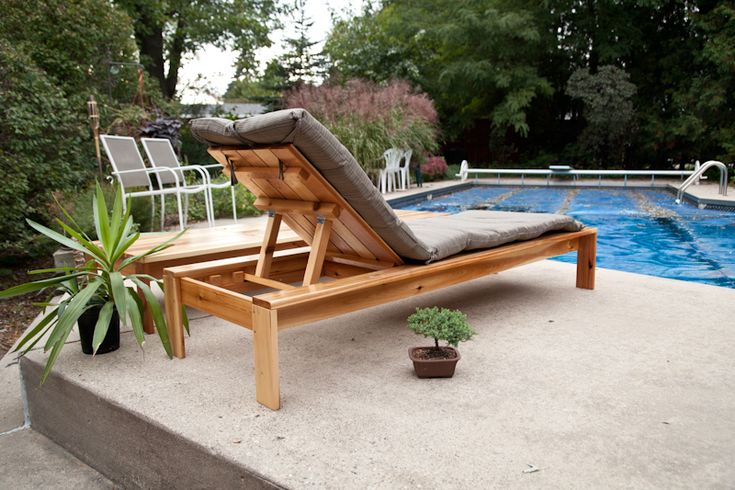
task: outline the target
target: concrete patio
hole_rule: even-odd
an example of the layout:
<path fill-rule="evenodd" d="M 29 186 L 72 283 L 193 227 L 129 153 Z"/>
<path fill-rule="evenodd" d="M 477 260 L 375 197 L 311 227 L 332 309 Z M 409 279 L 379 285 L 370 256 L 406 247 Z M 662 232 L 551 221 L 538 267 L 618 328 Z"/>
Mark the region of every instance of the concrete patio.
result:
<path fill-rule="evenodd" d="M 52 439 L 117 484 L 127 488 L 279 487 L 300 488 L 451 488 L 730 487 L 735 479 L 735 358 L 731 355 L 735 339 L 735 290 L 599 269 L 597 291 L 574 289 L 574 265 L 544 261 L 447 289 L 283 332 L 280 337 L 283 409 L 275 413 L 255 403 L 250 333 L 224 321 L 193 312 L 187 359 L 168 361 L 155 338 L 149 338 L 145 354 L 138 350 L 130 333 L 124 334 L 120 351 L 92 359 L 73 346 L 62 353 L 54 374 L 42 388 L 37 383 L 45 356 L 35 351 L 21 364 L 32 429 Z M 479 336 L 460 347 L 463 357 L 452 380 L 420 380 L 414 377 L 405 349 L 427 342 L 406 330 L 405 319 L 418 306 L 456 307 L 466 312 Z"/>

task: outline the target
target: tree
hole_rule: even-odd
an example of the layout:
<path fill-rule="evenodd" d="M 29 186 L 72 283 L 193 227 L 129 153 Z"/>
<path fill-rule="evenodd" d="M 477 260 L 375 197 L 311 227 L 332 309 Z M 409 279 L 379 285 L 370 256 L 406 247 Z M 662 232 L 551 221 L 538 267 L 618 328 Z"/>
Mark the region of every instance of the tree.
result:
<path fill-rule="evenodd" d="M 206 44 L 211 44 L 223 49 L 228 48 L 239 51 L 239 72 L 246 71 L 254 66 L 254 52 L 258 47 L 271 45 L 267 34 L 277 25 L 275 15 L 281 11 L 274 0 L 212 0 L 205 2 L 192 2 L 188 0 L 117 0 L 116 4 L 123 8 L 134 21 L 135 38 L 139 48 L 141 61 L 150 75 L 158 80 L 162 94 L 169 99 L 174 97 L 184 55 L 194 52 Z"/>
<path fill-rule="evenodd" d="M 254 102 L 263 104 L 270 110 L 280 109 L 282 105 L 282 97 L 285 91 L 291 87 L 287 70 L 281 63 L 279 59 L 277 58 L 270 61 L 267 65 L 262 75 L 257 77 L 247 75 L 232 81 L 229 85 L 226 92 L 223 97 L 226 101 L 233 102 Z"/>
<path fill-rule="evenodd" d="M 308 31 L 315 23 L 306 15 L 305 6 L 305 0 L 295 0 L 294 4 L 296 37 L 285 39 L 285 45 L 288 50 L 279 61 L 288 75 L 288 79 L 292 86 L 321 81 L 324 75 L 325 59 L 323 53 L 314 53 L 314 47 L 320 42 L 310 40 Z"/>
<path fill-rule="evenodd" d="M 632 99 L 636 92 L 636 86 L 629 81 L 629 75 L 623 70 L 611 65 L 603 65 L 593 75 L 588 69 L 578 69 L 573 73 L 568 82 L 566 91 L 568 95 L 582 101 L 584 118 L 587 124 L 579 137 L 578 145 L 587 155 L 591 155 L 593 164 L 606 168 L 611 164 L 623 164 L 625 157 L 625 152 L 628 147 L 635 117 L 635 113 Z"/>

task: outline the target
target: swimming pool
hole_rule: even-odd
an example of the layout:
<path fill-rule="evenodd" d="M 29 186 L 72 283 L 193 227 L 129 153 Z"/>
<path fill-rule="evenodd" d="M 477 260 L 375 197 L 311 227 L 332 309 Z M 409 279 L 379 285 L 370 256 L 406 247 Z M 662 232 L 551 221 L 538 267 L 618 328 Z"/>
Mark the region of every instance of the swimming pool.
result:
<path fill-rule="evenodd" d="M 407 209 L 454 213 L 469 209 L 487 209 L 503 211 L 547 212 L 568 214 L 589 226 L 598 228 L 597 263 L 600 267 L 735 288 L 735 212 L 698 208 L 690 204 L 676 205 L 672 194 L 664 190 L 644 189 L 613 189 L 473 186 L 469 189 L 412 204 L 395 206 L 401 209 Z M 575 262 L 575 254 L 568 254 L 554 259 L 566 262 Z"/>

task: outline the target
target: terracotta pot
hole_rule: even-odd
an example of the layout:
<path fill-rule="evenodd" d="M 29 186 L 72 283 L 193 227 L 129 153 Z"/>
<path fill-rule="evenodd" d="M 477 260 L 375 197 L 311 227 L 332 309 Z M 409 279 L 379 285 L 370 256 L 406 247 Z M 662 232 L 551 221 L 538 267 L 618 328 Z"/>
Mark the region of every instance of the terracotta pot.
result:
<path fill-rule="evenodd" d="M 456 365 L 461 358 L 460 354 L 457 350 L 449 346 L 439 348 L 445 351 L 451 351 L 457 356 L 449 359 L 423 359 L 419 358 L 415 355 L 415 351 L 422 349 L 435 349 L 431 345 L 429 347 L 413 347 L 408 349 L 409 357 L 413 363 L 416 375 L 420 378 L 449 378 L 453 377 Z"/>

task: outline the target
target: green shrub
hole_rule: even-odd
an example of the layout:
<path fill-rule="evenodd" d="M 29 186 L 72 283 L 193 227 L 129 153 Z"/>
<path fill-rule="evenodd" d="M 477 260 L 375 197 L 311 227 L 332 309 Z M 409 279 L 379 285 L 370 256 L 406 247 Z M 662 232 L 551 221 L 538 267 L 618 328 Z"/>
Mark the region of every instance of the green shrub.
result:
<path fill-rule="evenodd" d="M 475 333 L 467 321 L 467 316 L 460 311 L 434 307 L 429 308 L 417 308 L 415 313 L 408 317 L 408 327 L 415 333 L 434 339 L 436 348 L 439 348 L 439 340 L 443 340 L 453 347 L 457 347 L 460 342 L 470 340 Z"/>
<path fill-rule="evenodd" d="M 33 62 L 29 57 L 9 43 L 0 38 L 0 181 L 3 187 L 0 193 L 0 257 L 6 260 L 28 257 L 44 251 L 46 241 L 38 241 L 25 222 L 26 217 L 41 223 L 48 223 L 53 190 L 76 188 L 89 179 L 95 168 L 95 159 L 86 157 L 79 149 L 84 139 L 84 123 L 78 112 L 73 109 L 63 94 Z"/>
<path fill-rule="evenodd" d="M 242 185 L 235 185 L 235 193 L 237 213 L 238 218 L 252 216 L 257 216 L 261 214 L 261 211 L 254 207 L 255 196 L 251 193 Z M 214 215 L 215 219 L 225 219 L 232 218 L 232 213 L 231 194 L 229 188 L 222 189 L 213 189 L 212 192 Z M 199 194 L 189 196 L 189 221 L 201 221 L 206 220 L 206 213 L 203 195 Z M 229 178 L 222 174 L 213 177 L 212 182 L 217 183 L 229 182 Z M 176 211 L 172 201 L 169 197 L 167 208 L 167 215 L 171 216 Z M 187 178 L 191 177 L 195 174 L 191 172 Z"/>

